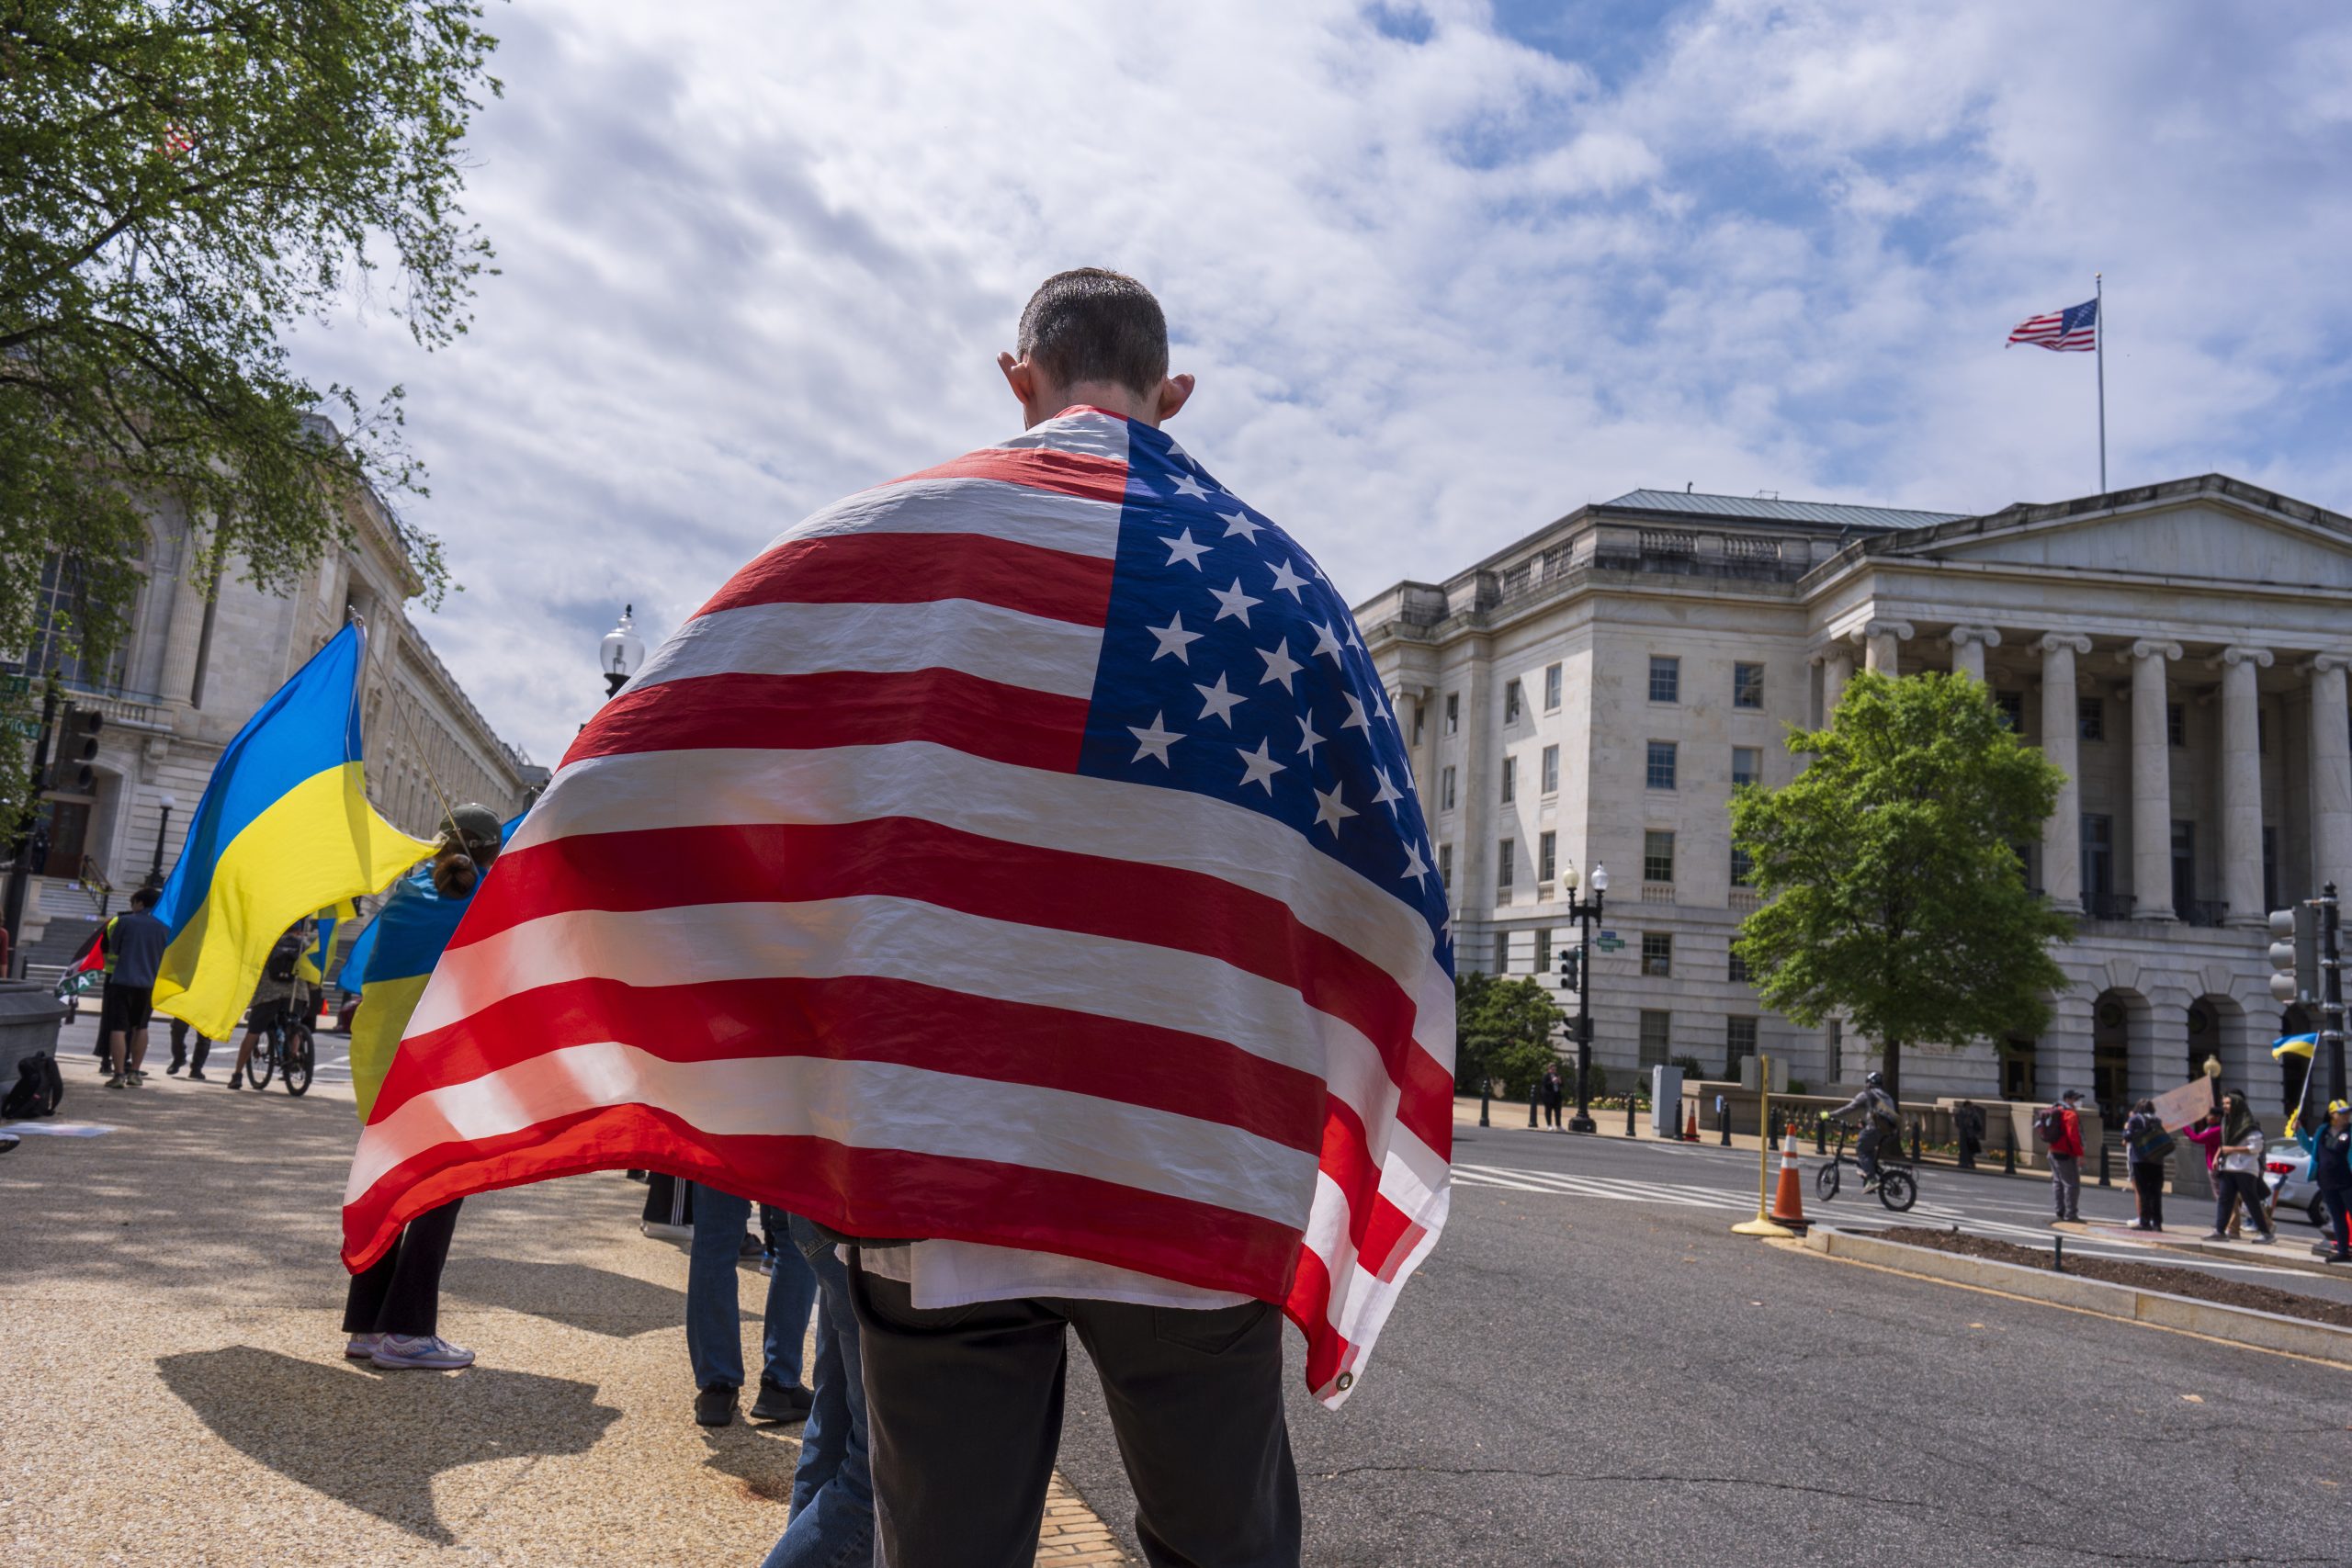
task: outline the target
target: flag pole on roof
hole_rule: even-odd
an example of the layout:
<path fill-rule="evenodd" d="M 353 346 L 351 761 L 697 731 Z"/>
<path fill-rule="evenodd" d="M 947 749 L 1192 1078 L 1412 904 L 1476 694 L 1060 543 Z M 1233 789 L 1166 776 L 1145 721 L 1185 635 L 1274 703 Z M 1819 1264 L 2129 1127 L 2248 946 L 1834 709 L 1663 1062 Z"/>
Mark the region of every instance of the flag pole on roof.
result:
<path fill-rule="evenodd" d="M 2007 346 L 2027 344 L 2059 352 L 2095 352 L 2097 358 L 2098 433 L 2100 494 L 2107 492 L 2107 476 L 2104 398 L 2103 274 L 2095 274 L 2094 299 L 2029 318 L 2013 329 L 2007 341 Z"/>
<path fill-rule="evenodd" d="M 2095 273 L 2095 334 L 2098 391 L 2098 443 L 2100 493 L 2107 492 L 2107 451 L 2104 412 L 2104 366 L 2103 273 Z"/>

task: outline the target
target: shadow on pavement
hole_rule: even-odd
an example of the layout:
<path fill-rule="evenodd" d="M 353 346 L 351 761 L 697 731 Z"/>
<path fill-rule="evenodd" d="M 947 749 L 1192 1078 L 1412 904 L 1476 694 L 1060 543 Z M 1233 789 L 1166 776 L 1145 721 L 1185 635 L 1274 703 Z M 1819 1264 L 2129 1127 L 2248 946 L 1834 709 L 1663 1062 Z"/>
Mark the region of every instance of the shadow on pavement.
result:
<path fill-rule="evenodd" d="M 459 1374 L 390 1372 L 315 1362 L 247 1345 L 161 1358 L 156 1364 L 166 1384 L 214 1433 L 243 1453 L 289 1479 L 436 1544 L 453 1544 L 456 1539 L 436 1516 L 430 1482 L 435 1474 L 467 1464 L 506 1458 L 579 1454 L 589 1450 L 621 1412 L 595 1403 L 596 1388 L 587 1382 L 481 1367 Z"/>
<path fill-rule="evenodd" d="M 704 1467 L 731 1477 L 750 1497 L 775 1504 L 788 1504 L 801 1450 L 797 1427 L 751 1426 L 740 1423 L 725 1428 L 705 1430 L 702 1435 L 709 1454 Z M 785 1517 L 778 1515 L 779 1533 Z"/>
<path fill-rule="evenodd" d="M 686 1295 L 680 1290 L 585 1264 L 525 1261 L 478 1256 L 452 1258 L 444 1283 L 444 1293 L 481 1306 L 504 1308 L 608 1337 L 626 1337 L 683 1325 Z"/>

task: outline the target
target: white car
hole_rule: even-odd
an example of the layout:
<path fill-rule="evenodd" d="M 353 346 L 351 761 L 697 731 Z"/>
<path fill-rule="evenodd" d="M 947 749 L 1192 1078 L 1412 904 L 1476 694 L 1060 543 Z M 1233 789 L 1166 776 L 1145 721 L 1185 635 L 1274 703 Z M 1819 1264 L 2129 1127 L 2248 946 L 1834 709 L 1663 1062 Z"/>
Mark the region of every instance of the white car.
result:
<path fill-rule="evenodd" d="M 2265 1155 L 2265 1180 L 2273 1194 L 2277 1210 L 2300 1212 L 2314 1228 L 2325 1228 L 2326 1217 L 2316 1183 L 2311 1178 L 2311 1155 L 2291 1140 L 2282 1140 L 2278 1146 L 2267 1148 Z"/>

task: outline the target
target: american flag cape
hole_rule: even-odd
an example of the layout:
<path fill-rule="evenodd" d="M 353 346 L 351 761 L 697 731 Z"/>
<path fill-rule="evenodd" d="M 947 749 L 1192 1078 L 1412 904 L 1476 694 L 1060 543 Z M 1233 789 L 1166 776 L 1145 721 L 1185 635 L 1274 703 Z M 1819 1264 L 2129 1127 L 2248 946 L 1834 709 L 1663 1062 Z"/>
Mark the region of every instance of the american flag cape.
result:
<path fill-rule="evenodd" d="M 415 1214 L 462 1195 L 574 1172 L 637 1167 L 703 1180 L 860 1236 L 946 1238 L 1059 1254 L 1278 1303 L 1306 1335 L 1308 1387 L 1338 1404 L 1448 1210 L 1454 1021 L 1444 897 L 1394 715 L 1345 604 L 1306 553 L 1156 429 L 1076 408 L 1015 439 L 845 500 L 789 530 L 727 584 L 592 721 L 479 890 L 418 1004 L 358 1143 L 345 1200 L 345 1263 L 364 1269 Z"/>

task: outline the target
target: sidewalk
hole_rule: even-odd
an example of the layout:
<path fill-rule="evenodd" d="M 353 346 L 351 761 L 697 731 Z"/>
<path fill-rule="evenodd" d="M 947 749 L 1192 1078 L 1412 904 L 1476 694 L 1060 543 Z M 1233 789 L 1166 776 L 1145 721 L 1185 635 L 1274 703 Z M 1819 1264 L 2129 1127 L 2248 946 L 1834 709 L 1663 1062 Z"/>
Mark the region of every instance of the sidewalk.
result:
<path fill-rule="evenodd" d="M 0 1424 L 0 1558 L 13 1564 L 657 1564 L 755 1565 L 782 1531 L 798 1444 L 790 1429 L 695 1427 L 683 1329 L 685 1253 L 637 1234 L 643 1189 L 615 1173 L 568 1179 L 466 1201 L 447 1274 L 442 1331 L 481 1356 L 465 1373 L 380 1372 L 342 1359 L 338 1202 L 356 1128 L 348 1083 L 322 1081 L 305 1097 L 224 1090 L 227 1065 L 216 1049 L 206 1085 L 163 1077 L 169 1052 L 157 1030 L 146 1088 L 108 1092 L 92 1069 L 86 1021 L 62 1042 L 65 1121 L 111 1127 L 95 1138 L 29 1136 L 0 1163 L 0 1300 L 8 1331 L 9 1414 Z M 1106 1529 L 1057 1478 L 1037 1559 L 1065 1568 L 1122 1562 Z M 742 1271 L 747 1364 L 756 1366 L 764 1280 Z"/>

